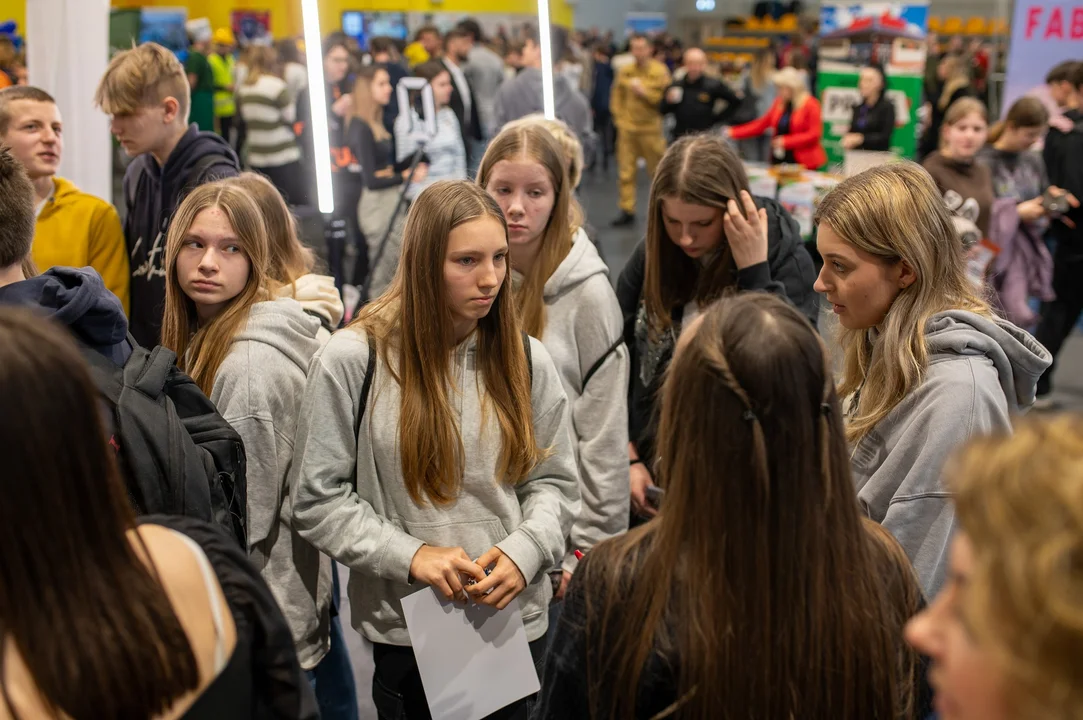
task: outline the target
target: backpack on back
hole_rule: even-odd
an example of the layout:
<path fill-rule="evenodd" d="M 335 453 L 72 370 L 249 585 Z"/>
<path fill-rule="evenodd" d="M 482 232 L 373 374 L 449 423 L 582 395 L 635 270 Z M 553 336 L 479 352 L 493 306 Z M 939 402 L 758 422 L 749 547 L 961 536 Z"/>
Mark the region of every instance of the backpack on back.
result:
<path fill-rule="evenodd" d="M 122 368 L 90 348 L 83 349 L 96 384 L 112 412 L 113 438 L 130 497 L 138 514 L 162 514 L 192 517 L 215 523 L 228 533 L 247 551 L 246 526 L 246 460 L 242 439 L 190 377 L 176 367 L 176 355 L 170 350 L 160 346 L 148 351 L 128 335 L 133 352 Z"/>

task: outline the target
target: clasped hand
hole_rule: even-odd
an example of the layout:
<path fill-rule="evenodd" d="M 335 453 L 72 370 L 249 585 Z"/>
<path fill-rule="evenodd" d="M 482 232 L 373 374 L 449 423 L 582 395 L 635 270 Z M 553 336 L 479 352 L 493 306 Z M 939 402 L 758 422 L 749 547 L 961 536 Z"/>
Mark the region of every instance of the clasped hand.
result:
<path fill-rule="evenodd" d="M 471 561 L 463 548 L 432 547 L 425 545 L 418 550 L 411 562 L 410 575 L 416 580 L 431 586 L 447 600 L 466 603 L 469 597 L 479 604 L 491 606 L 502 611 L 526 586 L 526 580 L 518 566 L 498 548 L 494 546 L 475 561 Z"/>

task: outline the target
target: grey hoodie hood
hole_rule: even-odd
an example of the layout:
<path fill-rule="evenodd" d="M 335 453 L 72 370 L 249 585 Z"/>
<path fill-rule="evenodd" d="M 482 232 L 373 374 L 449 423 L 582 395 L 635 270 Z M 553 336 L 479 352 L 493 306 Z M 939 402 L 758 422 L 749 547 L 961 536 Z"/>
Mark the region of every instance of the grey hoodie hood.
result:
<path fill-rule="evenodd" d="M 1051 354 L 1028 333 L 1005 320 L 986 318 L 968 311 L 952 310 L 934 315 L 928 323 L 926 335 L 929 351 L 930 365 L 965 355 L 982 355 L 991 360 L 998 374 L 1002 389 L 1012 413 L 1027 407 L 1034 402 L 1037 380 L 1052 361 Z"/>
<path fill-rule="evenodd" d="M 998 432 L 1011 433 L 1014 414 L 1033 403 L 1038 376 L 1052 363 L 1050 353 L 1027 333 L 1005 320 L 986 318 L 967 311 L 953 310 L 935 314 L 925 326 L 930 362 L 924 380 L 852 448 L 852 471 L 859 499 L 867 515 L 887 528 L 906 550 L 928 598 L 934 596 L 944 582 L 951 538 L 955 527 L 950 488 L 945 483 L 942 470 L 950 457 L 972 437 Z"/>
<path fill-rule="evenodd" d="M 311 273 L 298 278 L 292 285 L 283 285 L 278 292 L 278 297 L 292 298 L 298 302 L 305 313 L 318 315 L 331 329 L 338 327 L 344 314 L 344 307 L 340 292 L 335 285 L 333 277 Z"/>
<path fill-rule="evenodd" d="M 597 275 L 608 276 L 608 268 L 599 255 L 596 248 L 583 229 L 579 227 L 573 236 L 571 250 L 544 285 L 543 295 L 547 303 Z"/>
<path fill-rule="evenodd" d="M 255 342 L 267 345 L 279 351 L 304 372 L 312 357 L 321 345 L 316 336 L 322 327 L 319 319 L 305 313 L 300 303 L 290 298 L 278 298 L 274 300 L 257 303 L 251 307 L 246 325 L 233 339 L 233 343 Z"/>

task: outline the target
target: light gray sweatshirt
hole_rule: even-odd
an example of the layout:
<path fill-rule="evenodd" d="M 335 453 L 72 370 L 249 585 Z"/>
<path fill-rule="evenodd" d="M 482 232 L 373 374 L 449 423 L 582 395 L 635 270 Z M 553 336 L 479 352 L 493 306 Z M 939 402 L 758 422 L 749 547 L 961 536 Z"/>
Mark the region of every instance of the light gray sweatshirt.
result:
<path fill-rule="evenodd" d="M 562 568 L 572 573 L 576 567 L 575 550 L 587 551 L 599 542 L 627 530 L 629 518 L 629 492 L 627 394 L 630 361 L 627 348 L 621 341 L 623 328 L 622 316 L 616 296 L 608 277 L 608 269 L 584 231 L 580 228 L 574 236 L 571 251 L 545 284 L 543 292 L 547 313 L 543 342 L 553 359 L 570 402 L 573 436 L 577 453 L 582 501 L 580 513 L 573 526 Z M 600 364 L 584 388 L 584 377 L 600 360 Z"/>
<path fill-rule="evenodd" d="M 210 399 L 243 439 L 246 455 L 248 535 L 250 558 L 265 579 L 288 622 L 303 669 L 312 669 L 328 652 L 331 593 L 330 560 L 296 534 L 292 528 L 287 477 L 293 457 L 296 425 L 310 360 L 322 344 L 317 338 L 322 329 L 319 320 L 304 313 L 299 303 L 286 297 L 253 305 L 246 326 L 237 335 L 216 376 Z"/>
<path fill-rule="evenodd" d="M 579 487 L 568 413 L 568 403 L 554 364 L 541 342 L 532 339 L 532 403 L 536 441 L 551 453 L 515 488 L 496 481 L 501 438 L 494 411 L 482 412 L 484 382 L 476 367 L 476 343 L 474 335 L 455 349 L 452 365 L 455 382 L 452 398 L 457 407 L 466 464 L 459 497 L 448 506 L 418 505 L 410 497 L 403 483 L 399 445 L 400 388 L 379 358 L 358 437 L 353 433 L 368 357 L 367 339 L 362 331 L 348 329 L 338 332 L 313 359 L 301 411 L 290 484 L 293 495 L 294 524 L 304 538 L 352 570 L 348 589 L 354 626 L 370 641 L 403 646 L 411 645 L 399 600 L 422 586 L 408 583 L 411 561 L 420 546 L 461 547 L 474 560 L 496 545 L 517 565 L 529 585 L 518 598 L 528 639 L 534 641 L 546 633 L 552 588 L 545 571 L 558 567 L 564 555 L 566 535 L 579 511 Z"/>
<path fill-rule="evenodd" d="M 949 544 L 954 528 L 954 508 L 942 472 L 946 459 L 972 436 L 1011 429 L 1011 416 L 1033 403 L 1038 378 L 1051 362 L 1051 355 L 1029 334 L 1004 320 L 991 320 L 966 311 L 947 311 L 931 317 L 926 332 L 930 364 L 924 382 L 900 403 L 853 449 L 852 464 L 859 500 L 869 516 L 891 531 L 912 560 L 927 597 L 932 599 L 943 584 L 948 563 Z"/>

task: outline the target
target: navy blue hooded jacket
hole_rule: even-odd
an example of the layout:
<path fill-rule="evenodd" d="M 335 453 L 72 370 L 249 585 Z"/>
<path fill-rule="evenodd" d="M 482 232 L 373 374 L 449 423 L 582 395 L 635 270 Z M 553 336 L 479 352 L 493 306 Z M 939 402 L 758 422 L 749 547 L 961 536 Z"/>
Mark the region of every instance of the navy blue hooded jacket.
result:
<path fill-rule="evenodd" d="M 142 346 L 152 348 L 158 344 L 164 309 L 166 233 L 170 219 L 187 193 L 198 185 L 239 174 L 239 162 L 235 153 L 225 140 L 212 132 L 201 132 L 193 123 L 161 167 L 149 153 L 136 157 L 127 169 L 124 179 L 124 196 L 127 209 L 124 225 L 124 234 L 129 255 L 131 275 L 131 333 Z"/>
<path fill-rule="evenodd" d="M 35 308 L 68 328 L 81 342 L 122 366 L 131 354 L 131 348 L 127 341 L 128 322 L 119 299 L 105 287 L 100 275 L 92 268 L 53 267 L 42 275 L 0 287 L 0 305 L 16 305 Z"/>

